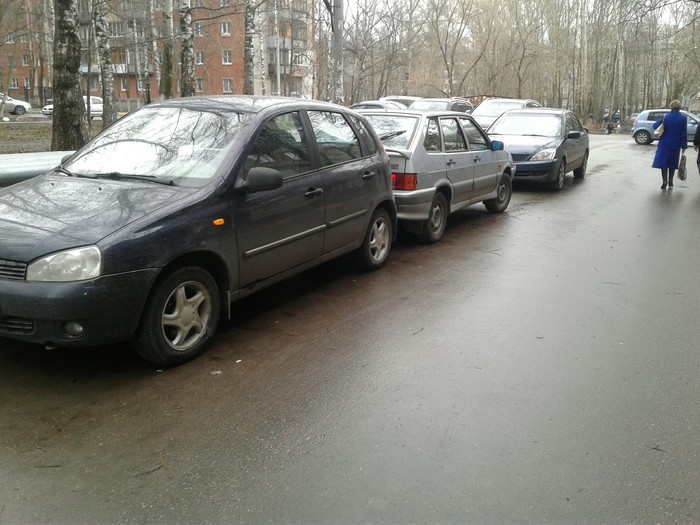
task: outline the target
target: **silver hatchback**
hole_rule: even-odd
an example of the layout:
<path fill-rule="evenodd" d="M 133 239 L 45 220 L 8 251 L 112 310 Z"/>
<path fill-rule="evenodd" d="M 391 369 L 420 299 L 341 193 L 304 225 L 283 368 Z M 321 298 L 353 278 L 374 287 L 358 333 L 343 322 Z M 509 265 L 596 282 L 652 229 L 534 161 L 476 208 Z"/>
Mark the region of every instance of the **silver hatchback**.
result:
<path fill-rule="evenodd" d="M 448 215 L 471 204 L 483 202 L 489 212 L 502 212 L 508 207 L 512 193 L 512 183 L 515 167 L 510 154 L 505 150 L 502 142 L 489 139 L 474 119 L 463 113 L 447 111 L 422 112 L 409 110 L 392 111 L 362 111 L 379 135 L 390 158 L 394 194 L 399 219 L 406 230 L 419 234 L 424 242 L 437 242 L 444 234 Z"/>

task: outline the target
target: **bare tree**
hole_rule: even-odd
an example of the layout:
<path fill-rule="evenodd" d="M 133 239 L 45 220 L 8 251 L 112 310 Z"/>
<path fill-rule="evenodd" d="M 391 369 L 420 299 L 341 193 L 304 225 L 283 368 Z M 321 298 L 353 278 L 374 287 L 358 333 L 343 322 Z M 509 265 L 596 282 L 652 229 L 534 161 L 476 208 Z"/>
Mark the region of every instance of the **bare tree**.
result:
<path fill-rule="evenodd" d="M 79 23 L 77 7 L 77 0 L 55 0 L 56 24 L 54 42 L 54 108 L 52 126 L 52 140 L 51 149 L 55 151 L 66 150 L 76 150 L 84 145 L 88 137 L 88 121 L 82 97 L 80 68 L 81 56 L 81 46 L 78 31 Z"/>
<path fill-rule="evenodd" d="M 108 23 L 105 16 L 105 0 L 94 0 L 93 17 L 98 54 L 102 87 L 103 109 L 102 119 L 104 128 L 118 119 L 118 114 L 115 102 L 114 91 L 114 73 L 111 56 L 111 50 L 109 40 L 109 34 Z"/>

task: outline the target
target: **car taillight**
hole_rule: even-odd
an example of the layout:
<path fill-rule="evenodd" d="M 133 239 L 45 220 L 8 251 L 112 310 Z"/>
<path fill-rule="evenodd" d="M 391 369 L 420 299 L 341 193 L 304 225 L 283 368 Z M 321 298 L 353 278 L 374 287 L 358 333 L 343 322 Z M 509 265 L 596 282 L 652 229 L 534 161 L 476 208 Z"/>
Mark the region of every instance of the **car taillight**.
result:
<path fill-rule="evenodd" d="M 638 123 L 638 120 L 636 119 L 634 119 L 633 124 L 635 127 Z"/>
<path fill-rule="evenodd" d="M 392 188 L 396 190 L 417 190 L 417 174 L 408 174 L 392 173 Z"/>

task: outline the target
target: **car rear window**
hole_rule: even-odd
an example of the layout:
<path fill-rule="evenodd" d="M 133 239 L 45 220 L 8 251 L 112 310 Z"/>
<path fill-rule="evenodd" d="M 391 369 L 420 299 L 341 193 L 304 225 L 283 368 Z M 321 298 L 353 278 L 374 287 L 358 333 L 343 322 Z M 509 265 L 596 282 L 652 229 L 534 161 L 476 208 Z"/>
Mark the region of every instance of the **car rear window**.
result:
<path fill-rule="evenodd" d="M 419 120 L 418 117 L 413 116 L 383 115 L 365 115 L 377 133 L 385 148 L 390 149 L 400 149 L 404 150 L 409 149 L 411 143 Z"/>

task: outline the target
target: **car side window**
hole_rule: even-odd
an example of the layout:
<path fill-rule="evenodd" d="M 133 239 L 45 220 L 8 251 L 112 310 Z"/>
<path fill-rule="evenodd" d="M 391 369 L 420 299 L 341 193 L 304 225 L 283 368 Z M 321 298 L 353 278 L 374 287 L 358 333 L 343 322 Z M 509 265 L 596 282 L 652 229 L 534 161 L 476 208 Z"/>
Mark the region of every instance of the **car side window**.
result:
<path fill-rule="evenodd" d="M 666 112 L 649 112 L 648 116 L 648 120 L 653 121 L 655 122 L 664 116 Z"/>
<path fill-rule="evenodd" d="M 245 173 L 255 166 L 272 168 L 281 172 L 285 179 L 310 170 L 312 165 L 298 111 L 277 116 L 268 121 L 255 140 L 245 163 Z"/>
<path fill-rule="evenodd" d="M 351 116 L 350 119 L 355 126 L 358 131 L 359 138 L 363 149 L 367 155 L 372 155 L 376 153 L 378 149 L 374 139 L 372 135 L 368 130 L 365 124 L 360 120 L 353 116 Z"/>
<path fill-rule="evenodd" d="M 569 114 L 571 118 L 574 130 L 583 132 L 584 130 L 583 126 L 582 125 L 575 114 Z"/>
<path fill-rule="evenodd" d="M 488 150 L 488 141 L 480 128 L 467 118 L 462 118 L 460 121 L 468 139 L 469 150 Z"/>
<path fill-rule="evenodd" d="M 308 113 L 317 143 L 323 167 L 356 159 L 362 156 L 359 139 L 350 125 L 341 113 L 326 111 L 309 111 Z"/>
<path fill-rule="evenodd" d="M 566 121 L 565 136 L 569 136 L 568 135 L 569 132 L 574 131 L 575 127 L 574 129 L 573 121 L 570 114 L 566 113 Z"/>
<path fill-rule="evenodd" d="M 427 152 L 441 152 L 442 150 L 441 146 L 440 131 L 438 122 L 438 118 L 430 118 L 427 123 L 427 128 L 425 137 L 424 142 L 424 147 Z"/>
<path fill-rule="evenodd" d="M 452 118 L 442 118 L 440 120 L 441 128 L 444 139 L 445 151 L 467 151 L 467 144 L 461 129 L 456 119 Z"/>

